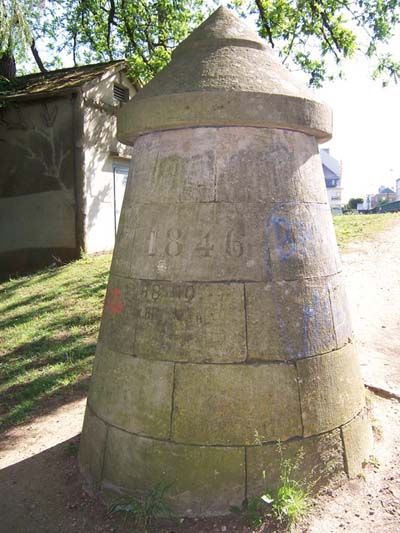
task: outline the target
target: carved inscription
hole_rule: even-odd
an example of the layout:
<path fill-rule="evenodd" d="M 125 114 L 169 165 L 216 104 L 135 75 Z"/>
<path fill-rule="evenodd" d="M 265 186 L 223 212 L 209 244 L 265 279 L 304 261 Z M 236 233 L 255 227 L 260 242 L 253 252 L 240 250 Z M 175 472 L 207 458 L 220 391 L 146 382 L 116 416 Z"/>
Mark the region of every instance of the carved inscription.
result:
<path fill-rule="evenodd" d="M 188 311 L 188 306 L 195 297 L 195 287 L 191 284 L 184 284 L 178 285 L 150 283 L 152 284 L 143 284 L 140 292 L 141 298 L 141 309 L 140 314 L 141 318 L 148 320 L 158 320 L 161 325 L 167 317 L 163 316 L 166 312 L 171 318 L 179 321 L 183 320 Z"/>
<path fill-rule="evenodd" d="M 211 230 L 205 233 L 201 239 L 194 243 L 189 243 L 184 234 L 179 228 L 169 228 L 166 233 L 166 238 L 159 238 L 157 230 L 153 230 L 149 233 L 147 250 L 148 256 L 156 256 L 164 253 L 170 257 L 176 257 L 186 252 L 191 253 L 199 257 L 211 257 L 222 253 L 234 258 L 242 257 L 244 251 L 243 236 L 235 236 L 234 230 L 229 230 L 226 234 L 223 245 L 219 246 L 214 242 Z"/>

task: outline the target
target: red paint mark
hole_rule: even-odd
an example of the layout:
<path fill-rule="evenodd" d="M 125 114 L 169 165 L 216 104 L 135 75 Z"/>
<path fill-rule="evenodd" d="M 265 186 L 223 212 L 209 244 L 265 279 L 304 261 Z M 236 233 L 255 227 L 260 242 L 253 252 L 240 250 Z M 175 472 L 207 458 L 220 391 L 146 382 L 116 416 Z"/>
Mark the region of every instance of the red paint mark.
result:
<path fill-rule="evenodd" d="M 106 306 L 110 311 L 112 313 L 122 313 L 124 309 L 124 305 L 121 292 L 119 288 L 115 288 L 113 289 L 112 289 L 107 298 Z"/>

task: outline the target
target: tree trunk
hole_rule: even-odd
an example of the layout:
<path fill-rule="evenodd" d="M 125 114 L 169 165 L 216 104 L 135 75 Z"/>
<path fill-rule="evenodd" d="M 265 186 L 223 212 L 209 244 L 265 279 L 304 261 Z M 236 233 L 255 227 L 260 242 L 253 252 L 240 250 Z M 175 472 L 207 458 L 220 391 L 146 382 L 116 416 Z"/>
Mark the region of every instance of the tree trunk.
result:
<path fill-rule="evenodd" d="M 13 79 L 16 75 L 16 66 L 15 59 L 11 51 L 6 51 L 0 58 L 0 75 L 8 79 Z"/>

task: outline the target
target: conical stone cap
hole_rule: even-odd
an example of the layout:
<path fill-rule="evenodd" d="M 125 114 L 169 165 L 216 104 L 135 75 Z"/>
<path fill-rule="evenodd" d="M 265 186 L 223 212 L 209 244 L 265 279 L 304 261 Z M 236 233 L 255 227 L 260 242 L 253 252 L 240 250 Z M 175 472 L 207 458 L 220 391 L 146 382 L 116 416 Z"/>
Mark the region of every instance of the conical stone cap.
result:
<path fill-rule="evenodd" d="M 133 144 L 137 137 L 148 132 L 195 126 L 249 126 L 281 128 L 304 132 L 314 136 L 320 141 L 330 140 L 332 130 L 332 119 L 329 107 L 317 100 L 312 92 L 297 82 L 292 75 L 278 62 L 269 46 L 253 31 L 226 8 L 220 7 L 185 40 L 174 51 L 171 62 L 120 111 L 118 119 L 118 139 L 127 144 Z"/>

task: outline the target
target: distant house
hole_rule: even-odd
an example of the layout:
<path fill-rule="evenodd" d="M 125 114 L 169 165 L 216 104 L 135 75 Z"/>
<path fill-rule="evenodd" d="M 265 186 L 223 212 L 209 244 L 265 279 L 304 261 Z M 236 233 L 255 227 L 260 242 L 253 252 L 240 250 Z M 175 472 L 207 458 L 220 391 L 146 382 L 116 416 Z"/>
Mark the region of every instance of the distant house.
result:
<path fill-rule="evenodd" d="M 341 184 L 342 174 L 341 163 L 330 155 L 329 148 L 320 149 L 320 153 L 327 191 L 329 204 L 333 214 L 342 214 L 342 204 L 341 195 L 342 189 Z"/>
<path fill-rule="evenodd" d="M 377 194 L 368 194 L 365 198 L 363 203 L 357 205 L 357 210 L 360 212 L 367 212 L 372 210 L 376 210 L 382 205 L 391 203 L 396 201 L 397 197 L 396 192 L 389 188 L 384 186 L 380 186 Z"/>
<path fill-rule="evenodd" d="M 399 177 L 396 181 L 396 201 L 399 201 L 400 199 L 400 179 Z"/>
<path fill-rule="evenodd" d="M 0 156 L 0 274 L 23 272 L 51 263 L 58 259 L 63 261 L 79 257 L 81 250 L 90 253 L 112 249 L 130 160 L 130 150 L 116 141 L 116 110 L 135 94 L 135 88 L 126 75 L 126 64 L 123 60 L 114 62 L 65 69 L 19 77 L 12 81 L 6 91 L 0 92 Z"/>

